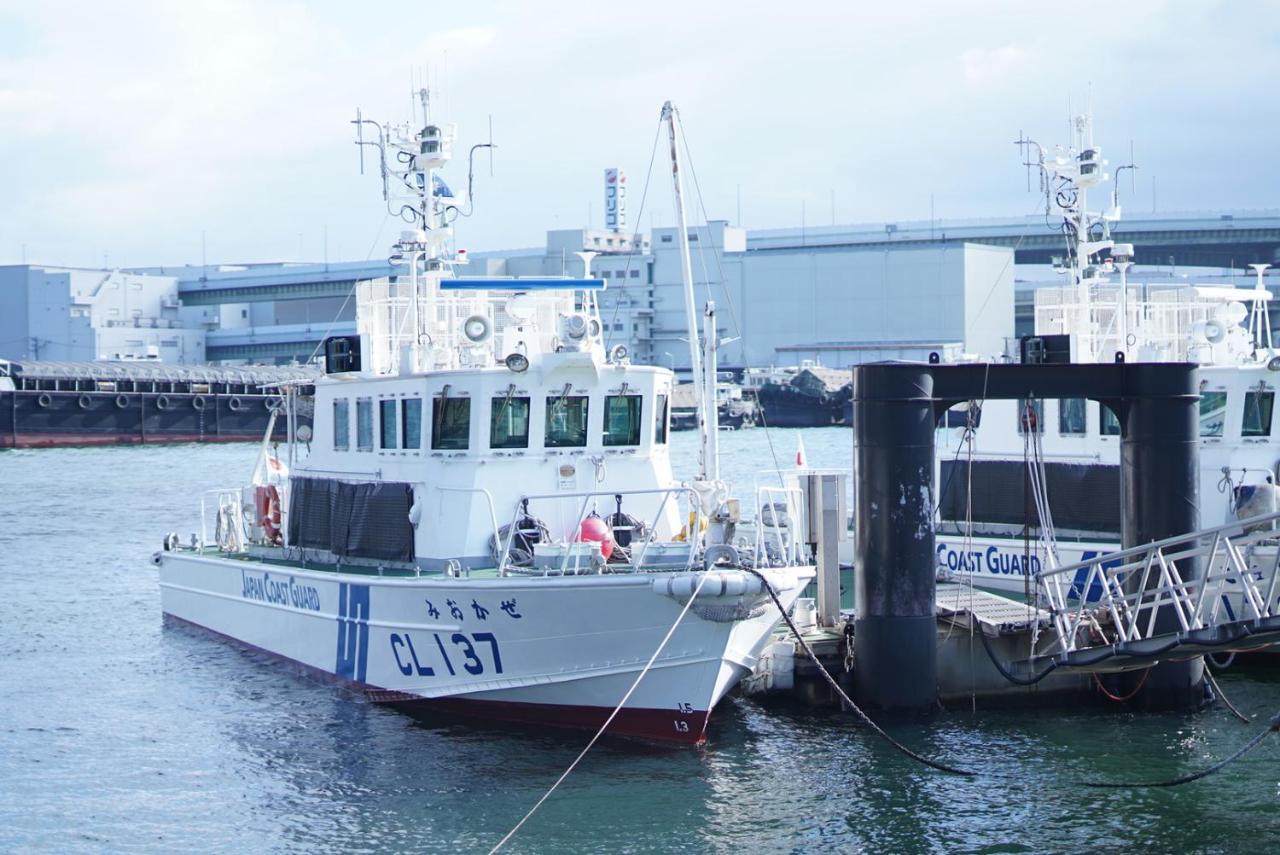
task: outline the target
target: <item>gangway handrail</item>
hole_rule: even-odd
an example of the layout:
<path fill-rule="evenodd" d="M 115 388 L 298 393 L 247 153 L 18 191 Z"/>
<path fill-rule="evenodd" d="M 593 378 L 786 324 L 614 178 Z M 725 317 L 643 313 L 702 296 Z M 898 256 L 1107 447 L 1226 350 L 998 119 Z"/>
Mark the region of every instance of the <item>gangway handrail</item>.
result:
<path fill-rule="evenodd" d="M 1280 512 L 1274 512 L 1224 524 L 1210 528 L 1202 529 L 1113 552 L 1108 552 L 1089 559 L 1043 571 L 1035 575 L 1044 578 L 1071 573 L 1102 561 L 1110 563 L 1133 556 L 1145 555 L 1152 550 L 1232 531 L 1238 529 L 1243 533 L 1243 529 L 1271 522 L 1280 522 Z M 1280 529 L 1272 532 L 1272 537 L 1280 538 Z M 1187 550 L 1188 554 L 1197 550 Z"/>
<path fill-rule="evenodd" d="M 1229 624 L 1269 620 L 1280 616 L 1280 604 L 1276 598 L 1280 572 L 1280 532 L 1276 526 L 1280 512 L 1242 519 L 1093 558 L 1037 574 L 1037 580 L 1048 603 L 1057 637 L 1048 649 L 1032 656 L 1070 654 L 1085 648 L 1145 641 L 1155 638 L 1224 628 Z M 1207 558 L 1204 573 L 1197 579 L 1184 579 L 1178 562 L 1199 557 Z M 1264 544 L 1274 549 L 1268 567 L 1251 564 L 1255 547 Z M 1176 617 L 1177 628 L 1157 631 L 1157 617 L 1164 608 Z M 1238 597 L 1239 614 L 1230 606 L 1232 597 Z M 1092 601 L 1089 596 L 1097 585 L 1101 593 Z M 1220 621 L 1225 603 L 1228 621 Z M 1081 570 L 1088 570 L 1081 583 Z M 1090 631 L 1082 639 L 1081 629 Z"/>

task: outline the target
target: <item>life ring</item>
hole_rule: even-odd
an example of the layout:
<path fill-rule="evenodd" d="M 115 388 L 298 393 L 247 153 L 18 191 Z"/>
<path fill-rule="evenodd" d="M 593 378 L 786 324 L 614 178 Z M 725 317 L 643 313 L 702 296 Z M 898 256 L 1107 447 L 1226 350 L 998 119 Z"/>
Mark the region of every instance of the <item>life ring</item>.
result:
<path fill-rule="evenodd" d="M 92 400 L 88 394 L 80 394 L 77 401 L 79 407 L 82 409 L 89 409 L 92 404 Z"/>
<path fill-rule="evenodd" d="M 272 396 L 264 399 L 264 404 L 267 411 L 269 412 L 280 407 L 283 403 L 282 399 L 277 396 Z"/>
<path fill-rule="evenodd" d="M 155 403 L 157 410 L 167 410 L 170 404 L 168 396 L 162 394 L 157 397 Z"/>
<path fill-rule="evenodd" d="M 263 530 L 269 542 L 276 545 L 281 545 L 283 541 L 281 530 L 281 522 L 282 518 L 279 493 L 275 485 L 258 485 L 255 489 L 255 511 L 258 524 Z"/>
<path fill-rule="evenodd" d="M 234 396 L 228 400 L 228 407 L 231 411 L 238 412 L 242 410 L 242 403 L 240 397 Z"/>
<path fill-rule="evenodd" d="M 128 396 L 122 394 L 116 395 L 115 402 L 117 408 L 122 409 L 127 408 L 129 401 Z"/>
<path fill-rule="evenodd" d="M 51 396 L 46 393 L 42 393 L 37 397 L 37 402 L 40 407 L 45 408 L 49 407 L 51 403 Z"/>
<path fill-rule="evenodd" d="M 200 411 L 205 410 L 206 403 L 203 396 L 197 396 L 193 398 L 192 403 L 194 409 Z"/>

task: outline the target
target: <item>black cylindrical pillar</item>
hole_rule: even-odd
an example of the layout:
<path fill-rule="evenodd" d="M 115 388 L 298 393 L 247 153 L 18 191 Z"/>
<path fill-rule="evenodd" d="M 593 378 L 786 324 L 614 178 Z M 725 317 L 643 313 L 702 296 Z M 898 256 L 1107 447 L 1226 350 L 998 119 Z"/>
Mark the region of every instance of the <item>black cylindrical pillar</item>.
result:
<path fill-rule="evenodd" d="M 886 710 L 930 709 L 936 701 L 935 546 L 932 489 L 934 454 L 933 378 L 929 366 L 905 364 L 874 364 L 855 367 L 853 389 L 856 490 L 856 598 L 854 687 L 859 701 Z"/>
<path fill-rule="evenodd" d="M 1119 408 L 1123 428 L 1121 444 L 1121 495 L 1123 547 L 1129 548 L 1192 532 L 1200 528 L 1198 454 L 1198 383 L 1195 365 L 1126 365 L 1126 385 L 1129 395 Z M 1160 663 L 1147 675 L 1136 701 L 1150 708 L 1184 708 L 1199 705 L 1203 699 L 1203 659 L 1197 658 L 1186 662 Z M 1181 627 L 1171 606 L 1163 606 L 1157 616 L 1156 632 L 1177 632 Z M 1198 558 L 1178 560 L 1177 568 L 1184 583 L 1201 578 L 1203 572 Z M 1126 581 L 1126 589 L 1131 593 L 1143 582 L 1137 573 Z M 1147 581 L 1148 588 L 1161 584 L 1155 571 Z"/>

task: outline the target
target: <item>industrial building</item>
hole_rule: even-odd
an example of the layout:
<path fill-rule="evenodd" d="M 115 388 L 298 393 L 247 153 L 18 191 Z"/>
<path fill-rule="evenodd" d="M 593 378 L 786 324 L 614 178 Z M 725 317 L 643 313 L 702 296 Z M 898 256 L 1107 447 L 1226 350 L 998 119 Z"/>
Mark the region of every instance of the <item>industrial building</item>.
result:
<path fill-rule="evenodd" d="M 77 361 L 149 359 L 175 363 L 205 363 L 205 325 L 180 303 L 176 277 L 26 264 L 0 267 L 0 358 L 54 361 Z"/>
<path fill-rule="evenodd" d="M 1005 220 L 939 221 L 748 231 L 717 220 L 690 230 L 692 274 L 700 296 L 716 300 L 723 346 L 720 364 L 731 368 L 797 365 L 808 359 L 831 368 L 884 359 L 923 359 L 929 353 L 990 355 L 1004 350 L 1004 339 L 1029 327 L 1034 287 L 1054 280 L 1050 264 L 1063 241 L 1037 217 Z M 387 260 L 361 262 L 218 265 L 107 271 L 33 265 L 0 266 L 0 359 L 156 358 L 176 362 L 306 362 L 326 336 L 355 333 L 355 282 L 391 274 Z M 591 253 L 590 272 L 609 282 L 600 304 L 610 343 L 628 344 L 635 360 L 685 369 L 687 361 L 678 243 L 674 228 L 654 228 L 651 234 L 590 228 L 551 230 L 543 247 L 473 253 L 461 272 L 513 276 L 582 275 L 582 253 Z M 1115 239 L 1134 243 L 1138 264 L 1130 281 L 1185 281 L 1189 266 L 1199 267 L 1192 280 L 1251 286 L 1246 263 L 1280 261 L 1280 211 L 1240 211 L 1127 218 Z"/>

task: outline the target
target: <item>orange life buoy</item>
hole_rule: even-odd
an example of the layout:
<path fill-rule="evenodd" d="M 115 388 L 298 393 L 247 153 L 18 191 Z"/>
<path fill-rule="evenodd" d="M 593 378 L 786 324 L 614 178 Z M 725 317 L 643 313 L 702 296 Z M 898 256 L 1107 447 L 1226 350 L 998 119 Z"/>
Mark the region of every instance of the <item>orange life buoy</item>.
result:
<path fill-rule="evenodd" d="M 265 532 L 269 541 L 279 546 L 283 540 L 280 526 L 282 518 L 279 493 L 275 485 L 258 485 L 255 489 L 255 508 L 258 524 Z"/>

